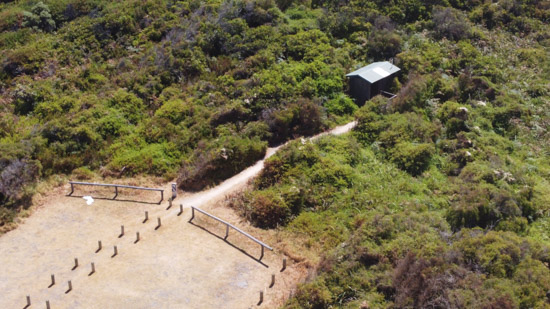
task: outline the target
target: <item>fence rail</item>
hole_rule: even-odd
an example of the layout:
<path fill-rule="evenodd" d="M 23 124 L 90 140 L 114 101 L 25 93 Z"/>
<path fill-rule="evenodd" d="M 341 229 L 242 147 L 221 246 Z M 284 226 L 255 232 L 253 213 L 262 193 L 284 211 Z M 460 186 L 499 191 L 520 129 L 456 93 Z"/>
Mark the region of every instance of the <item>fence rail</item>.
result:
<path fill-rule="evenodd" d="M 70 181 L 71 188 L 71 192 L 67 195 L 71 196 L 74 192 L 74 185 L 86 185 L 95 186 L 114 187 L 115 189 L 115 196 L 112 198 L 115 199 L 118 195 L 118 188 L 125 188 L 138 190 L 159 191 L 161 195 L 161 200 L 160 198 L 159 204 L 163 201 L 164 195 L 164 191 L 163 189 L 132 186 L 127 185 L 109 184 L 94 183 L 84 182 L 78 182 Z"/>
<path fill-rule="evenodd" d="M 245 232 L 233 225 L 223 220 L 200 209 L 193 206 L 190 206 L 192 211 L 192 215 L 189 221 L 190 222 L 194 219 L 195 215 L 195 210 L 205 215 L 226 225 L 226 233 L 224 239 L 227 239 L 229 231 L 229 227 L 230 227 L 247 237 L 261 246 L 261 255 L 259 259 L 261 261 L 264 255 L 264 248 L 269 249 L 267 250 L 273 251 L 273 248 L 272 248 L 266 244 L 249 234 Z"/>
<path fill-rule="evenodd" d="M 390 100 L 394 99 L 397 95 L 392 93 L 381 90 L 380 93 L 385 96 L 389 98 Z"/>

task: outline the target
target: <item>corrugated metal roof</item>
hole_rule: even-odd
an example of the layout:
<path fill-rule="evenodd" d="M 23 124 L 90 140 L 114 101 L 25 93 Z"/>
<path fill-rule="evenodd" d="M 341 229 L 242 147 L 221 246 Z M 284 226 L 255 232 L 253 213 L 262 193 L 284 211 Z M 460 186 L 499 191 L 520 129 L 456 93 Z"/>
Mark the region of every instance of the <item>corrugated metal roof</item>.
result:
<path fill-rule="evenodd" d="M 386 61 L 383 62 L 375 62 L 368 65 L 350 73 L 345 76 L 349 77 L 354 76 L 359 76 L 364 79 L 371 83 L 376 82 L 390 75 L 399 71 L 401 69 L 391 63 Z"/>

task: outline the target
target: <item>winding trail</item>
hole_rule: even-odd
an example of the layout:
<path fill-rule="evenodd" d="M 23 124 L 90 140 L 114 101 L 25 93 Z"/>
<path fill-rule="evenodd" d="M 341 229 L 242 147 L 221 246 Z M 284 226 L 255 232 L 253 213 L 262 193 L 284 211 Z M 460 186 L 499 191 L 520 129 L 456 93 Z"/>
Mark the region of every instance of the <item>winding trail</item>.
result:
<path fill-rule="evenodd" d="M 227 195 L 235 191 L 235 188 L 246 184 L 251 179 L 257 175 L 263 168 L 265 159 L 270 157 L 286 144 L 275 147 L 267 149 L 264 159 L 259 161 L 255 164 L 236 175 L 224 181 L 220 184 L 213 188 L 205 191 L 199 192 L 180 200 L 176 200 L 177 203 L 181 203 L 185 205 L 192 205 L 198 207 L 205 203 L 222 198 Z M 351 131 L 356 124 L 356 120 L 344 125 L 336 127 L 329 131 L 321 133 L 307 139 L 314 140 L 329 134 L 340 135 Z"/>
<path fill-rule="evenodd" d="M 305 276 L 299 265 L 290 265 L 285 272 L 279 272 L 283 255 L 278 252 L 267 252 L 261 264 L 256 259 L 259 254 L 258 246 L 232 232 L 227 241 L 222 240 L 226 229 L 199 216 L 191 224 L 187 223 L 190 213 L 187 207 L 179 217 L 179 204 L 196 206 L 218 215 L 261 239 L 270 239 L 270 232 L 252 228 L 231 210 L 217 205 L 226 196 L 242 188 L 263 169 L 264 159 L 210 190 L 179 196 L 171 209 L 167 209 L 167 203 L 161 204 L 114 201 L 107 199 L 96 199 L 92 205 L 86 205 L 85 199 L 66 196 L 69 185 L 58 187 L 47 195 L 35 212 L 16 229 L 0 237 L 0 308 L 25 308 L 27 295 L 31 296 L 31 308 L 45 308 L 45 301 L 49 300 L 52 308 L 244 308 L 254 307 L 271 308 L 280 306 L 296 283 Z M 125 191 L 118 194 L 121 199 L 154 201 L 157 197 L 147 193 Z M 311 138 L 329 134 L 342 134 L 351 130 L 356 122 L 352 122 Z M 113 193 L 100 189 L 82 190 L 77 194 L 110 197 Z M 259 290 L 265 291 L 265 301 L 258 306 Z M 265 159 L 274 154 L 280 147 L 268 148 Z M 272 273 L 277 275 L 274 288 L 268 288 Z M 96 254 L 97 240 L 102 240 L 103 249 Z M 89 275 L 91 261 L 96 265 L 96 273 Z M 50 274 L 55 274 L 56 284 L 50 287 Z M 149 220 L 143 224 L 144 211 L 149 211 Z M 79 259 L 79 267 L 72 271 L 75 257 Z M 121 224 L 125 226 L 125 236 L 119 237 Z M 67 293 L 67 280 L 72 282 L 73 289 Z M 162 226 L 156 230 L 157 218 L 162 218 Z M 118 247 L 118 255 L 112 258 L 114 245 Z M 136 232 L 140 232 L 140 241 L 135 243 Z M 163 187 L 170 193 L 169 183 Z"/>

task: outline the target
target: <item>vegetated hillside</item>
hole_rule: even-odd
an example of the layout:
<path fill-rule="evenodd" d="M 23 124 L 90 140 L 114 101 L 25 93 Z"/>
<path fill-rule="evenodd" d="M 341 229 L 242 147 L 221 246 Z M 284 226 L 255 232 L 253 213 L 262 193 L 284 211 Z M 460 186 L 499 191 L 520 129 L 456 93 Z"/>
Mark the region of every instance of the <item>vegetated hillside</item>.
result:
<path fill-rule="evenodd" d="M 550 148 L 548 131 L 550 124 L 550 30 L 548 24 L 550 3 L 546 1 L 441 2 L 453 7 L 430 6 L 424 1 L 391 1 L 379 6 L 376 1 L 314 2 L 327 6 L 319 26 L 350 49 L 361 45 L 369 56 L 398 51 L 396 62 L 404 71 L 398 96 L 392 100 L 378 97 L 368 102 L 355 113 L 359 125 L 348 137 L 326 137 L 314 143 L 293 142 L 266 161 L 264 170 L 255 182 L 252 190 L 233 200 L 231 204 L 256 226 L 278 230 L 285 250 L 298 261 L 306 260 L 315 265 L 316 271 L 287 304 L 290 308 L 550 308 Z M 309 8 L 290 7 L 305 13 Z M 373 23 L 367 23 L 369 16 L 376 16 Z"/>
<path fill-rule="evenodd" d="M 318 265 L 317 274 L 298 289 L 288 308 L 364 307 L 525 308 L 548 306 L 550 285 L 549 185 L 550 63 L 549 1 L 401 1 L 172 1 L 63 1 L 3 3 L 0 20 L 2 55 L 1 180 L 2 216 L 10 220 L 15 206 L 32 192 L 30 184 L 38 177 L 70 172 L 85 177 L 92 170 L 110 177 L 146 173 L 172 178 L 180 168 L 179 181 L 183 188 L 198 189 L 231 175 L 263 155 L 267 143 L 275 144 L 295 136 L 312 134 L 355 113 L 359 126 L 346 138 L 325 137 L 316 144 L 295 142 L 270 159 L 252 191 L 233 202 L 252 223 L 263 228 L 279 228 L 290 252 Z M 371 61 L 391 58 L 403 71 L 393 87 L 400 92 L 392 102 L 377 97 L 359 110 L 345 94 L 345 73 Z"/>
<path fill-rule="evenodd" d="M 268 144 L 277 144 L 294 137 L 314 134 L 333 124 L 349 120 L 357 107 L 343 92 L 345 85 L 344 74 L 356 63 L 364 63 L 367 59 L 364 47 L 353 47 L 319 28 L 323 10 L 293 9 L 284 13 L 275 1 L 149 1 L 52 0 L 48 1 L 19 1 L 0 4 L 0 225 L 11 222 L 19 208 L 28 206 L 36 179 L 62 173 L 72 173 L 76 177 L 84 179 L 96 173 L 104 176 L 117 177 L 147 174 L 172 179 L 177 176 L 182 189 L 198 190 L 231 176 L 262 157 Z"/>

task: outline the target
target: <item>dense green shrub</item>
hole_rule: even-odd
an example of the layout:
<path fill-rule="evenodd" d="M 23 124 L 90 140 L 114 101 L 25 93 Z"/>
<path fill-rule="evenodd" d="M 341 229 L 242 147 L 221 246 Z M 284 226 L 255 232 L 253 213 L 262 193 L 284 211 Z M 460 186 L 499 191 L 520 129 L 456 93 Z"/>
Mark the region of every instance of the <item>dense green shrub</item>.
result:
<path fill-rule="evenodd" d="M 12 159 L 10 160 L 3 158 L 0 161 L 0 204 L 7 208 L 14 208 L 18 206 L 23 206 L 28 207 L 30 204 L 32 196 L 32 191 L 28 189 L 41 174 L 41 165 L 38 161 L 23 159 Z M 14 213 L 10 211 L 4 211 L 0 223 L 0 225 L 9 222 L 13 219 Z"/>
<path fill-rule="evenodd" d="M 469 116 L 469 111 L 467 107 L 461 106 L 457 103 L 452 101 L 446 101 L 440 108 L 437 113 L 438 117 L 445 126 L 445 130 L 447 137 L 452 138 L 462 131 L 467 131 L 468 129 L 466 122 Z"/>
<path fill-rule="evenodd" d="M 402 42 L 400 36 L 394 32 L 383 30 L 381 31 L 374 31 L 369 38 L 367 45 L 368 49 L 367 53 L 373 58 L 377 60 L 384 60 L 393 57 L 401 52 L 401 46 Z"/>
<path fill-rule="evenodd" d="M 293 138 L 312 135 L 354 116 L 359 121 L 352 136 L 293 141 L 265 162 L 265 168 L 253 184 L 254 192 L 245 193 L 237 209 L 258 226 L 276 228 L 281 247 L 298 261 L 314 267 L 306 283 L 300 286 L 287 306 L 364 308 L 407 307 L 482 308 L 541 308 L 548 303 L 548 208 L 550 197 L 547 178 L 549 149 L 547 84 L 550 8 L 542 1 L 500 1 L 496 4 L 475 0 L 334 1 L 192 1 L 138 0 L 111 2 L 99 0 L 45 0 L 0 2 L 0 173 L 3 183 L 0 198 L 0 231 L 8 229 L 20 209 L 28 205 L 38 178 L 65 172 L 76 178 L 119 177 L 146 174 L 178 179 L 180 188 L 199 190 L 238 173 L 264 156 L 267 143 L 279 144 Z M 389 87 L 396 98 L 375 97 L 359 109 L 343 94 L 346 89 L 345 74 L 360 65 L 392 58 L 401 71 Z"/>
<path fill-rule="evenodd" d="M 444 8 L 436 7 L 434 9 L 433 16 L 434 30 L 436 37 L 440 39 L 444 37 L 453 40 L 459 40 L 463 39 L 468 38 L 470 29 L 467 19 L 461 11 L 451 8 Z"/>
<path fill-rule="evenodd" d="M 419 175 L 428 168 L 431 157 L 434 153 L 434 149 L 433 145 L 425 143 L 420 144 L 416 144 L 408 142 L 399 142 L 390 151 L 390 160 L 398 165 L 402 169 L 413 175 Z"/>
<path fill-rule="evenodd" d="M 332 302 L 332 295 L 330 291 L 326 286 L 322 280 L 317 280 L 314 282 L 302 284 L 299 288 L 297 293 L 293 299 L 288 304 L 287 308 L 291 309 L 306 308 L 311 309 L 315 309 L 328 308 Z"/>
<path fill-rule="evenodd" d="M 133 124 L 137 124 L 143 117 L 143 113 L 144 107 L 142 100 L 132 93 L 122 89 L 119 89 L 114 93 L 112 98 L 109 101 L 109 106 L 121 111 L 129 122 Z"/>
<path fill-rule="evenodd" d="M 178 186 L 183 189 L 188 190 L 200 190 L 206 187 L 217 183 L 225 179 L 234 175 L 248 166 L 263 158 L 267 147 L 266 143 L 257 139 L 252 139 L 235 136 L 225 136 L 214 144 L 197 148 L 190 161 L 185 163 L 178 176 Z"/>
<path fill-rule="evenodd" d="M 253 194 L 249 201 L 247 217 L 256 226 L 263 228 L 272 228 L 285 223 L 288 219 L 291 213 L 283 198 L 282 198 L 274 191 L 269 190 L 267 191 L 258 191 Z"/>
<path fill-rule="evenodd" d="M 166 144 L 150 144 L 140 149 L 130 148 L 122 148 L 115 154 L 108 166 L 108 169 L 120 175 L 134 175 L 142 173 L 147 173 L 155 175 L 175 176 L 175 172 L 179 160 L 178 152 L 173 149 L 173 145 L 164 143 Z"/>
<path fill-rule="evenodd" d="M 319 132 L 324 128 L 322 117 L 322 112 L 319 105 L 309 100 L 301 100 L 296 103 L 291 103 L 283 109 L 275 110 L 268 114 L 265 120 L 269 127 L 271 134 L 270 143 L 275 144 L 283 142 L 291 138 L 296 138 L 302 136 L 309 136 Z"/>
<path fill-rule="evenodd" d="M 56 24 L 52 17 L 49 7 L 47 5 L 40 1 L 32 7 L 30 12 L 27 11 L 23 12 L 23 18 L 22 27 L 31 27 L 38 30 L 39 29 L 48 32 L 55 30 Z"/>
<path fill-rule="evenodd" d="M 353 100 L 348 97 L 344 95 L 341 95 L 333 99 L 326 102 L 324 106 L 329 114 L 340 115 L 340 116 L 353 114 L 358 107 L 353 101 Z"/>

